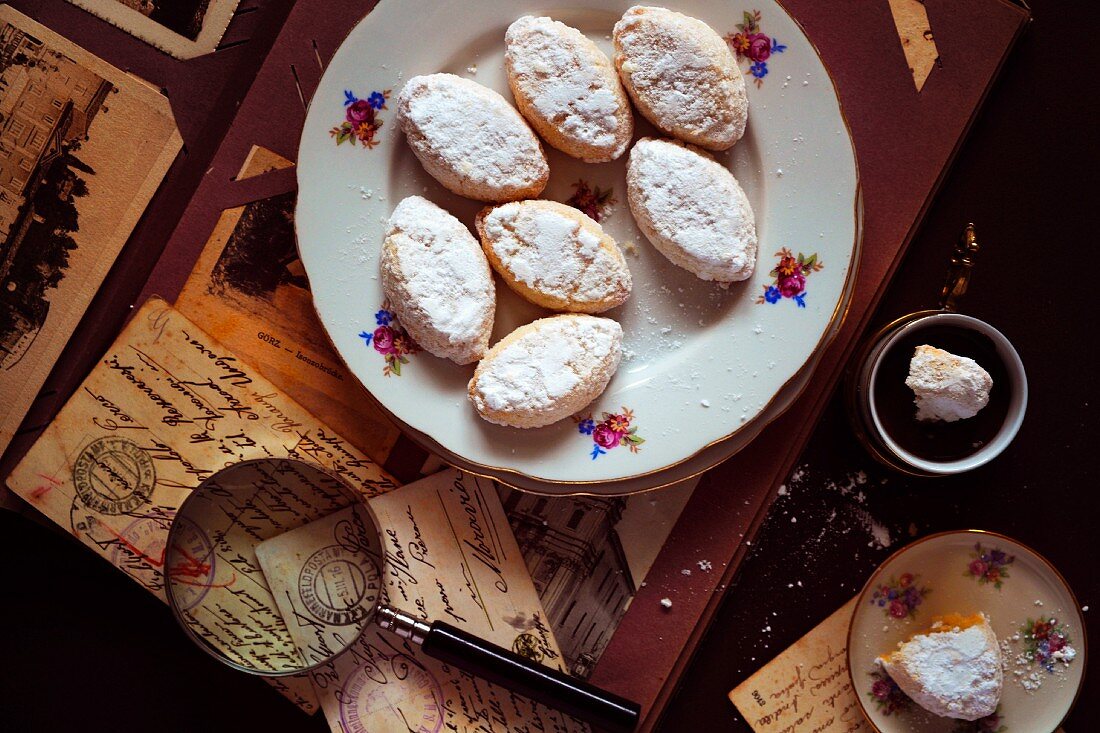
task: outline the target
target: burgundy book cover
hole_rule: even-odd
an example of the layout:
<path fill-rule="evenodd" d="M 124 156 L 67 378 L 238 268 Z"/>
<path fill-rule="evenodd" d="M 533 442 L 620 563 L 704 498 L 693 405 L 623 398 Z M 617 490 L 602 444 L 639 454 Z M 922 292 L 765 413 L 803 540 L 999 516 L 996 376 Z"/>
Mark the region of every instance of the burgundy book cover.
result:
<path fill-rule="evenodd" d="M 705 628 L 775 494 L 802 449 L 927 206 L 1013 42 L 1026 23 L 1027 12 L 1005 0 L 924 0 L 940 58 L 922 90 L 916 92 L 888 2 L 783 0 L 829 67 L 854 137 L 865 206 L 863 250 L 854 296 L 841 332 L 827 350 L 810 385 L 792 407 L 743 452 L 704 475 L 591 677 L 593 682 L 644 704 L 646 728 L 651 728 Z M 230 57 L 244 45 L 228 47 L 236 28 L 231 25 L 221 52 L 189 62 L 176 61 L 59 0 L 25 0 L 14 4 L 107 60 L 166 88 L 179 118 L 188 154 L 173 168 L 89 314 L 89 328 L 76 336 L 65 354 L 72 358 L 56 371 L 18 439 L 4 459 L 4 473 L 11 468 L 113 338 L 132 305 L 155 293 L 172 301 L 178 295 L 223 210 L 295 189 L 293 167 L 237 181 L 235 176 L 255 145 L 293 161 L 308 102 L 328 61 L 352 26 L 375 5 L 369 0 L 340 3 L 298 0 L 265 57 Z M 270 43 L 288 3 L 277 0 L 246 0 L 240 4 L 263 11 L 249 43 Z M 406 439 L 394 448 L 387 466 L 398 477 L 415 475 L 424 454 Z M 705 558 L 720 572 L 680 574 Z M 658 602 L 666 595 L 674 601 L 671 613 Z"/>

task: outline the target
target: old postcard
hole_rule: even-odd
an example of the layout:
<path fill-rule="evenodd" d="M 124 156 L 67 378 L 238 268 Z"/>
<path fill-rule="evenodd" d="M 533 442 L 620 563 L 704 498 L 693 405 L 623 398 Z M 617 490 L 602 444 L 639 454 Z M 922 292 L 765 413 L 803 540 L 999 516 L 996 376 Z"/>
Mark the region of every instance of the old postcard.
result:
<path fill-rule="evenodd" d="M 729 698 L 756 733 L 802 732 L 843 733 L 869 733 L 872 729 L 864 718 L 847 672 L 847 633 L 857 599 L 853 599 L 728 694 Z"/>
<path fill-rule="evenodd" d="M 442 620 L 548 666 L 563 669 L 563 660 L 492 483 L 449 469 L 368 501 L 380 525 L 381 554 L 377 543 L 365 549 L 380 572 L 385 598 L 390 605 L 426 621 Z M 329 726 L 337 733 L 452 730 L 458 733 L 528 731 L 586 731 L 586 725 L 428 657 L 418 647 L 371 626 L 349 650 L 312 674 Z M 299 552 L 307 560 L 280 580 L 268 578 L 272 585 L 290 591 L 279 595 L 294 619 L 304 619 L 299 638 L 307 638 L 314 624 L 348 605 L 327 600 L 328 607 L 313 592 L 316 573 L 309 561 L 318 552 L 334 552 L 313 545 L 332 540 L 322 532 Z M 369 593 L 371 568 L 366 566 L 363 582 L 354 584 L 356 595 Z"/>
<path fill-rule="evenodd" d="M 128 33 L 177 58 L 187 59 L 213 52 L 217 47 L 238 5 L 240 0 L 67 0 L 73 4 L 86 10 Z"/>
<path fill-rule="evenodd" d="M 379 463 L 384 463 L 400 432 L 376 406 L 355 377 L 347 371 L 332 348 L 314 310 L 305 271 L 298 257 L 293 227 L 294 191 L 224 211 L 176 303 L 178 310 L 235 351 L 283 391 L 325 419 L 337 431 Z M 266 159 L 249 156 L 252 162 L 261 166 Z M 245 167 L 240 174 L 249 175 Z"/>
<path fill-rule="evenodd" d="M 696 477 L 658 492 L 626 497 L 567 496 L 547 497 L 499 487 L 500 498 L 556 638 L 561 646 L 565 665 L 572 675 L 587 679 L 600 658 L 698 481 Z M 698 572 L 709 572 L 715 569 L 692 568 Z"/>
<path fill-rule="evenodd" d="M 319 663 L 347 648 L 371 620 L 377 603 L 384 602 L 380 567 L 383 556 L 379 532 L 365 506 L 357 503 L 298 528 L 277 535 L 259 544 L 255 549 L 256 557 L 300 658 L 308 665 Z"/>
<path fill-rule="evenodd" d="M 167 531 L 182 500 L 197 484 L 230 462 L 252 458 L 299 458 L 324 466 L 367 496 L 394 489 L 395 483 L 372 461 L 160 299 L 153 298 L 146 303 L 8 479 L 10 489 L 164 601 L 165 595 L 163 568 Z M 308 709 L 312 690 L 300 683 L 292 691 Z"/>
<path fill-rule="evenodd" d="M 149 86 L 97 58 L 4 4 L 0 9 L 0 295 L 0 452 L 6 447 L 181 146 L 181 140 L 166 98 Z"/>

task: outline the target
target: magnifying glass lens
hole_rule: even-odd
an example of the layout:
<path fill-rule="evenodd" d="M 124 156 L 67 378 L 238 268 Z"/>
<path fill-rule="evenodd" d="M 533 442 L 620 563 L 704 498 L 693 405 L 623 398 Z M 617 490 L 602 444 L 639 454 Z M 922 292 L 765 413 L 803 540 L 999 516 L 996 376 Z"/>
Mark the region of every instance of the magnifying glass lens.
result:
<path fill-rule="evenodd" d="M 182 627 L 202 648 L 230 666 L 250 673 L 273 676 L 295 674 L 325 663 L 356 640 L 380 599 L 379 536 L 368 510 L 351 488 L 321 469 L 297 460 L 263 460 L 243 462 L 223 469 L 197 487 L 178 510 L 169 535 L 165 558 L 167 598 Z"/>

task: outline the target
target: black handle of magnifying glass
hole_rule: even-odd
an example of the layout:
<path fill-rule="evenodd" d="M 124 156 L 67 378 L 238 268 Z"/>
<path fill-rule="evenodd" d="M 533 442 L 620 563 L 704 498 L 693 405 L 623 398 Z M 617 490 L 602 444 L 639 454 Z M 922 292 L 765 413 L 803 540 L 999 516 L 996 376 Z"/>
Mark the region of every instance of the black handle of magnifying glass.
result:
<path fill-rule="evenodd" d="M 456 667 L 609 732 L 628 733 L 635 730 L 640 716 L 640 705 L 485 641 L 444 622 L 435 621 L 421 643 L 423 651 L 433 658 Z"/>

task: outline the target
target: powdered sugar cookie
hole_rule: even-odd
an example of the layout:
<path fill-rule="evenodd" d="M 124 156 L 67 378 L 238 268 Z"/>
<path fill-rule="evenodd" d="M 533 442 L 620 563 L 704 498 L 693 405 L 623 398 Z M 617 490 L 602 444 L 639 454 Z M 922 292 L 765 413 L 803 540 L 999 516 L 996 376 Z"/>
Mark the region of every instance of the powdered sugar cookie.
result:
<path fill-rule="evenodd" d="M 468 388 L 469 397 L 480 416 L 492 423 L 521 428 L 533 428 L 551 424 L 583 409 L 602 393 L 617 369 L 621 356 L 622 328 L 615 320 L 587 315 L 567 314 L 538 320 L 517 329 L 493 346 L 478 366 Z"/>
<path fill-rule="evenodd" d="M 758 246 L 753 212 L 746 196 L 731 172 L 702 151 L 677 141 L 641 138 L 630 151 L 627 175 L 628 202 L 637 224 L 653 245 L 673 263 L 692 272 L 702 279 L 723 282 L 742 281 L 752 276 Z"/>
<path fill-rule="evenodd" d="M 552 146 L 586 162 L 605 162 L 618 158 L 626 150 L 633 132 L 633 119 L 628 100 L 615 69 L 605 54 L 590 40 L 576 29 L 547 17 L 524 16 L 511 24 L 506 33 L 505 63 L 509 84 L 519 109 L 539 134 Z"/>
<path fill-rule="evenodd" d="M 614 28 L 615 63 L 625 87 L 640 112 L 664 133 L 712 150 L 726 150 L 744 135 L 748 112 L 745 83 L 734 56 L 727 44 L 715 31 L 702 21 L 663 8 L 635 6 L 627 10 Z"/>
<path fill-rule="evenodd" d="M 576 209 L 554 201 L 528 200 L 509 203 L 483 210 L 476 219 L 476 227 L 489 263 L 507 285 L 529 301 L 548 309 L 582 313 L 598 313 L 620 305 L 628 298 L 631 290 L 631 276 L 624 257 L 614 241 L 597 222 Z"/>
<path fill-rule="evenodd" d="M 413 151 L 427 172 L 454 193 L 481 201 L 500 202 L 537 196 L 547 184 L 549 169 L 540 141 L 522 117 L 501 95 L 473 81 L 449 74 L 440 73 L 410 78 L 400 93 L 397 108 L 398 121 Z"/>
<path fill-rule="evenodd" d="M 432 354 L 463 364 L 479 360 L 486 352 L 495 316 L 495 289 L 488 263 L 476 240 L 462 223 L 442 208 L 419 196 L 412 196 L 401 201 L 391 215 L 380 258 L 383 292 L 405 329 L 419 345 Z"/>

